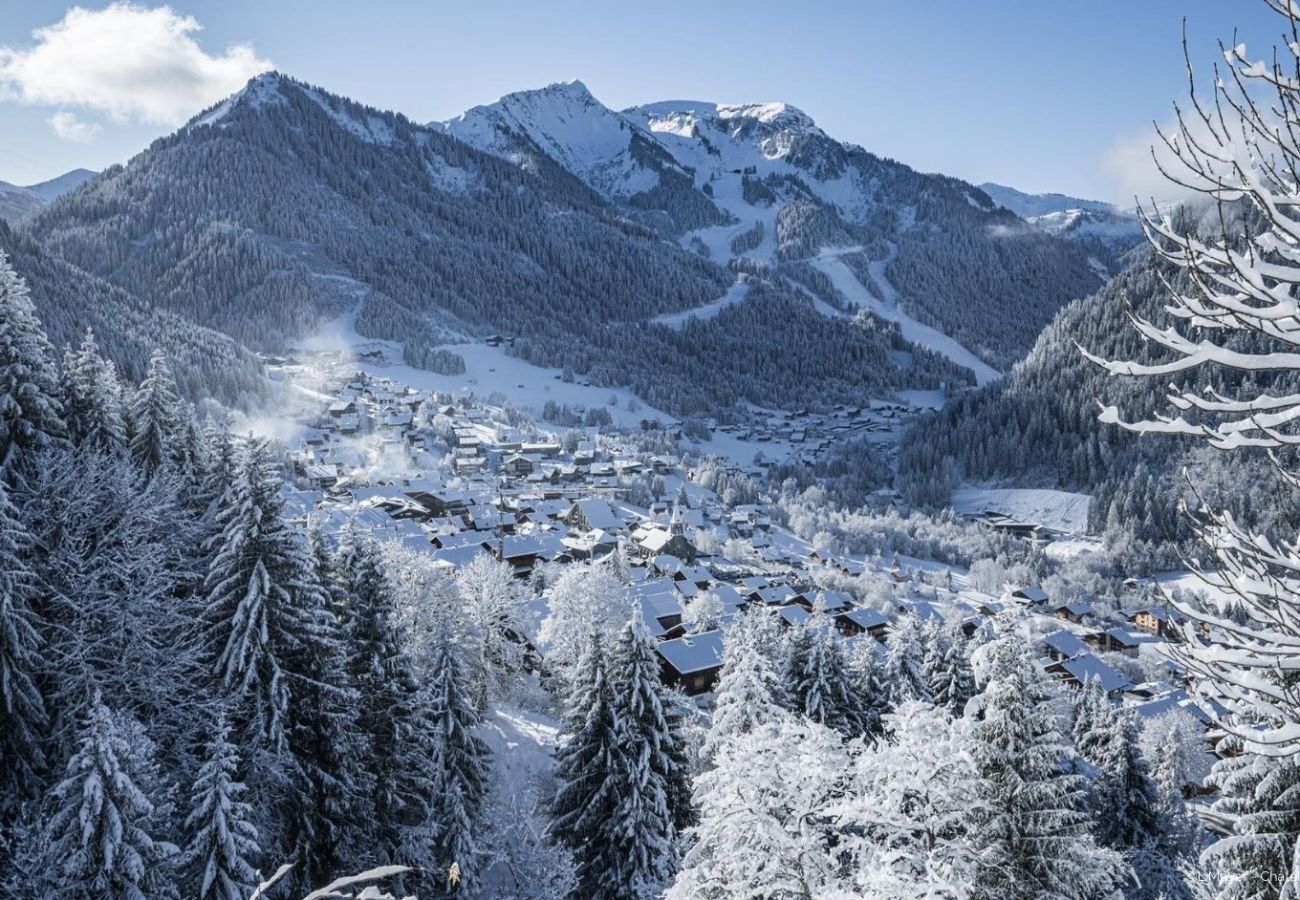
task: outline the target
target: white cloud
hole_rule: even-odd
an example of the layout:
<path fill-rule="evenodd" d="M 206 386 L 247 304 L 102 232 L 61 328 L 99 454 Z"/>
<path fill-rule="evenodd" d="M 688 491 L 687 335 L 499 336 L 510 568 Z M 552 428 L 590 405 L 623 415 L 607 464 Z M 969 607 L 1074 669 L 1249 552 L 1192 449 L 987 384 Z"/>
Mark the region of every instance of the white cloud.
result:
<path fill-rule="evenodd" d="M 1144 206 L 1149 206 L 1152 200 L 1161 205 L 1188 199 L 1194 193 L 1171 182 L 1159 171 L 1152 153 L 1168 171 L 1179 173 L 1181 166 L 1161 139 L 1154 124 L 1142 132 L 1116 140 L 1103 154 L 1098 164 L 1103 176 L 1114 186 L 1110 192 L 1120 207 L 1131 207 L 1136 196 Z M 1176 133 L 1176 121 L 1159 126 L 1166 135 Z M 1199 138 L 1202 127 L 1194 129 Z"/>
<path fill-rule="evenodd" d="M 47 122 L 58 137 L 64 140 L 79 143 L 87 143 L 102 129 L 99 124 L 82 121 L 74 113 L 64 110 L 60 110 L 48 118 Z"/>
<path fill-rule="evenodd" d="M 166 6 L 150 8 L 127 2 L 117 2 L 99 11 L 73 6 L 58 23 L 33 31 L 34 44 L 26 49 L 0 45 L 0 92 L 25 104 L 83 108 L 106 114 L 115 121 L 175 125 L 241 87 L 248 79 L 272 67 L 247 44 L 232 45 L 219 55 L 208 54 L 192 37 L 203 26 L 191 16 L 179 14 Z M 77 122 L 73 132 L 84 134 L 85 123 Z M 54 121 L 64 113 L 59 112 L 49 122 L 64 137 Z"/>

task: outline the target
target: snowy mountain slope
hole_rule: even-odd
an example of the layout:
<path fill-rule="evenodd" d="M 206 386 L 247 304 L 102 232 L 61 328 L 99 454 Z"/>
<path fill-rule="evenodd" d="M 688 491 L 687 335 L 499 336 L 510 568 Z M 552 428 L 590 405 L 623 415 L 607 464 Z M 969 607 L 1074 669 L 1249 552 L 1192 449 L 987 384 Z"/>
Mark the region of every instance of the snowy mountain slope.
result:
<path fill-rule="evenodd" d="M 1008 186 L 987 182 L 978 186 L 998 205 L 1011 211 L 1017 215 L 1027 219 L 1070 210 L 1087 210 L 1106 213 L 1118 211 L 1113 205 L 1104 201 L 1090 200 L 1057 193 L 1029 194 Z"/>
<path fill-rule="evenodd" d="M 1013 212 L 1044 233 L 1074 242 L 1094 256 L 1104 272 L 1113 273 L 1122 268 L 1124 255 L 1144 240 L 1138 218 L 1130 211 L 1122 210 L 1108 203 L 1053 193 L 1031 195 L 1006 186 L 986 183 L 980 186 L 1000 206 Z"/>
<path fill-rule="evenodd" d="M 510 352 L 534 366 L 570 371 L 596 387 L 632 390 L 646 404 L 679 416 L 743 417 L 750 405 L 787 408 L 971 383 L 970 373 L 908 341 L 886 323 L 825 316 L 773 272 L 754 270 L 740 303 L 737 274 L 667 239 L 670 204 L 633 218 L 634 204 L 666 196 L 656 190 L 610 201 L 528 139 L 525 164 L 474 148 L 438 127 L 420 125 L 274 73 L 260 77 L 132 159 L 23 221 L 23 230 L 70 263 L 116 285 L 149 305 L 224 332 L 249 346 L 274 351 L 348 312 L 362 336 L 401 342 L 407 363 L 437 368 L 447 357 L 439 348 L 496 333 L 512 337 Z M 664 177 L 688 178 L 670 159 L 658 171 Z M 566 155 L 570 166 L 596 156 Z M 607 145 L 600 131 L 587 150 Z"/>
<path fill-rule="evenodd" d="M 621 210 L 716 263 L 741 259 L 775 268 L 816 257 L 823 249 L 862 245 L 875 260 L 884 261 L 899 295 L 898 307 L 919 322 L 969 347 L 993 368 L 1010 366 L 1028 347 L 1039 330 L 1066 301 L 1094 291 L 1111 258 L 1089 260 L 1100 252 L 1030 226 L 974 185 L 938 175 L 926 175 L 826 134 L 807 113 L 784 102 L 725 104 L 686 100 L 651 103 L 617 112 L 601 104 L 580 82 L 512 94 L 441 125 L 448 133 L 533 172 L 548 161 L 575 176 Z M 1015 324 L 1010 330 L 992 323 L 1010 318 Z M 938 286 L 932 272 L 942 272 Z"/>
<path fill-rule="evenodd" d="M 539 154 L 547 156 L 606 198 L 635 210 L 659 211 L 682 228 L 723 223 L 726 217 L 704 196 L 694 191 L 693 174 L 681 166 L 654 138 L 627 118 L 598 102 L 581 82 L 575 81 L 509 94 L 495 103 L 476 107 L 440 125 L 447 133 L 479 149 L 535 170 Z"/>
<path fill-rule="evenodd" d="M 84 169 L 76 169 L 52 179 L 31 186 L 19 186 L 0 181 L 0 219 L 15 221 L 63 195 L 93 177 L 97 173 Z"/>

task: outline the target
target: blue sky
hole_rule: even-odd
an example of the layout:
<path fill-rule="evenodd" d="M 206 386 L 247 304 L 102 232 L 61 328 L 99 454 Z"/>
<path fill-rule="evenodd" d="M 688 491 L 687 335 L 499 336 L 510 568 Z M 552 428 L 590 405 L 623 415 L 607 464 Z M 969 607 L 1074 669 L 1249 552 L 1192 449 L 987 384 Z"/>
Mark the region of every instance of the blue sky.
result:
<path fill-rule="evenodd" d="M 422 120 L 443 119 L 514 90 L 580 77 L 600 100 L 615 108 L 660 99 L 696 99 L 728 102 L 783 100 L 806 110 L 828 133 L 919 168 L 1036 191 L 1054 190 L 1123 202 L 1150 183 L 1143 158 L 1152 120 L 1166 121 L 1184 89 L 1179 22 L 1186 15 L 1195 63 L 1207 72 L 1236 25 L 1249 47 L 1262 51 L 1280 38 L 1282 21 L 1256 0 L 1091 0 L 1079 4 L 1038 0 L 751 2 L 559 3 L 440 2 L 408 0 L 365 3 L 275 0 L 170 3 L 170 12 L 146 3 L 108 15 L 98 2 L 69 26 L 68 4 L 31 0 L 6 4 L 0 23 L 0 180 L 29 184 L 77 166 L 96 168 L 125 159 L 266 64 L 350 97 Z M 38 40 L 33 30 L 66 25 Z M 154 60 L 160 69 L 142 70 L 141 59 Z"/>

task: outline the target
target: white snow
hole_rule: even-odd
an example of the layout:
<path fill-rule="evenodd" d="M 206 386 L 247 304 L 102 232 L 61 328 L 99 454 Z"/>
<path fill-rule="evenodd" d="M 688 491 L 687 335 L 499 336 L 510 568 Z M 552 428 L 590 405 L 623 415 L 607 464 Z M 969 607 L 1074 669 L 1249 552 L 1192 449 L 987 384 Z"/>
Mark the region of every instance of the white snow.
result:
<path fill-rule="evenodd" d="M 903 335 L 907 340 L 928 348 L 971 370 L 980 386 L 1000 378 L 1001 374 L 955 340 L 932 327 L 921 323 L 910 317 L 899 308 L 897 293 L 885 276 L 885 270 L 896 249 L 891 245 L 890 254 L 882 260 L 872 262 L 869 267 L 870 274 L 884 296 L 883 302 L 875 298 L 861 283 L 853 271 L 838 256 L 849 251 L 845 249 L 825 250 L 811 262 L 829 277 L 836 288 L 854 304 L 871 310 L 882 317 L 899 324 Z"/>
<path fill-rule="evenodd" d="M 1035 523 L 1068 533 L 1081 535 L 1086 533 L 1090 500 L 1090 495 L 1049 489 L 989 488 L 962 487 L 954 490 L 952 496 L 952 508 L 960 514 L 994 511 L 1002 513 L 1022 522 Z"/>
<path fill-rule="evenodd" d="M 650 319 L 652 323 L 664 325 L 675 330 L 681 330 L 689 320 L 710 320 L 728 306 L 741 302 L 747 296 L 748 286 L 743 280 L 738 279 L 728 289 L 722 297 L 705 305 L 681 312 L 661 315 Z"/>

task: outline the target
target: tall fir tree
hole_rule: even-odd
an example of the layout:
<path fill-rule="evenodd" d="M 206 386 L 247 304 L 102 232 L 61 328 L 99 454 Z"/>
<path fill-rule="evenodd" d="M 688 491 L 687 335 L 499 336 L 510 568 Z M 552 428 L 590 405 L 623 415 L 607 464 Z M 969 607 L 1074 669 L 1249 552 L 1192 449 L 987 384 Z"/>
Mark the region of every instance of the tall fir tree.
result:
<path fill-rule="evenodd" d="M 440 753 L 434 723 L 397 622 L 396 596 L 382 567 L 379 549 L 371 540 L 352 536 L 340 553 L 339 563 L 350 613 L 347 620 L 348 667 L 357 696 L 357 725 L 366 742 L 366 769 L 373 778 L 374 825 L 371 840 L 377 859 L 414 866 L 427 864 L 427 856 L 416 851 L 426 841 L 432 801 L 430 761 Z"/>
<path fill-rule="evenodd" d="M 444 873 L 456 864 L 467 884 L 474 884 L 482 850 L 477 838 L 489 775 L 490 757 L 487 745 L 475 732 L 481 720 L 471 698 L 463 664 L 456 654 L 456 647 L 449 632 L 444 631 L 439 637 L 429 678 L 430 713 L 435 731 L 435 754 L 430 763 L 432 775 L 432 816 L 436 834 L 433 845 L 435 866 Z"/>
<path fill-rule="evenodd" d="M 40 621 L 33 606 L 36 588 L 35 577 L 28 564 L 33 544 L 8 496 L 8 490 L 0 480 L 0 834 L 5 822 L 23 800 L 35 797 L 40 791 L 45 760 L 43 741 L 48 718 L 46 699 L 40 685 L 43 665 Z"/>
<path fill-rule="evenodd" d="M 259 852 L 251 804 L 241 799 L 247 788 L 237 779 L 240 762 L 237 748 L 229 741 L 229 727 L 220 719 L 204 748 L 203 760 L 191 789 L 191 809 L 185 824 L 188 840 L 178 863 L 188 872 L 188 896 L 201 900 L 245 900 L 258 881 L 254 864 Z"/>
<path fill-rule="evenodd" d="M 114 364 L 102 356 L 93 331 L 88 328 L 78 351 L 65 354 L 63 374 L 63 407 L 68 436 L 75 446 L 102 452 L 119 452 L 126 447 L 126 430 L 122 388 Z"/>
<path fill-rule="evenodd" d="M 1090 832 L 1083 777 L 1069 770 L 1070 749 L 1057 729 L 1053 689 L 1017 636 L 1000 639 L 990 650 L 995 656 L 992 677 L 981 698 L 983 718 L 972 727 L 972 750 L 981 778 L 981 792 L 989 813 L 977 830 L 981 843 L 976 883 L 981 897 L 1032 900 L 1043 898 L 1088 898 L 1108 896 L 1128 878 L 1120 856 L 1095 844 Z"/>
<path fill-rule="evenodd" d="M 787 669 L 784 680 L 793 711 L 847 736 L 855 736 L 863 732 L 864 724 L 861 712 L 861 700 L 854 691 L 840 641 L 822 610 L 814 610 L 813 615 L 797 629 L 790 646 Z"/>
<path fill-rule="evenodd" d="M 611 666 L 616 731 L 623 750 L 616 776 L 621 785 L 619 810 L 607 824 L 615 851 L 614 859 L 621 871 L 619 879 L 642 897 L 662 891 L 675 865 L 675 840 L 679 829 L 691 824 L 690 772 L 683 742 L 669 711 L 671 702 L 660 679 L 658 658 L 638 611 L 619 634 Z"/>
<path fill-rule="evenodd" d="M 893 708 L 908 700 L 930 700 L 929 685 L 923 670 L 924 648 L 921 636 L 921 624 L 915 615 L 906 612 L 894 622 L 889 633 L 885 660 L 878 676 Z"/>
<path fill-rule="evenodd" d="M 1249 752 L 1235 736 L 1227 736 L 1219 751 L 1238 754 L 1225 756 L 1216 762 L 1206 784 L 1219 792 L 1211 808 L 1212 814 L 1232 823 L 1232 835 L 1209 845 L 1202 855 L 1203 862 L 1215 867 L 1222 888 L 1215 900 L 1254 900 L 1280 898 L 1282 886 L 1294 884 L 1291 875 L 1300 837 L 1300 762 L 1294 757 L 1271 757 Z"/>
<path fill-rule="evenodd" d="M 765 609 L 752 609 L 741 614 L 725 634 L 723 661 L 717 689 L 712 722 L 705 740 L 704 755 L 712 760 L 727 741 L 747 735 L 761 724 L 775 720 L 782 712 L 779 700 L 781 688 L 778 672 L 773 668 L 767 654 L 758 646 L 763 634 L 760 617 L 771 617 Z"/>
<path fill-rule="evenodd" d="M 566 724 L 556 759 L 557 792 L 552 805 L 551 833 L 573 853 L 575 869 L 575 895 L 592 900 L 619 900 L 627 896 L 612 878 L 612 848 L 606 843 L 607 823 L 618 814 L 620 799 L 617 770 L 623 765 L 612 690 L 606 659 L 599 637 L 593 633 L 574 666 L 573 681 L 566 711 Z"/>
<path fill-rule="evenodd" d="M 52 811 L 33 854 L 37 882 L 45 881 L 47 893 L 32 894 L 76 900 L 102 900 L 107 897 L 134 900 L 175 897 L 172 866 L 178 849 L 161 838 L 163 826 L 152 793 L 157 789 L 152 746 L 136 724 L 112 712 L 96 694 L 77 736 L 77 749 L 68 762 L 64 777 L 51 792 Z"/>
<path fill-rule="evenodd" d="M 59 398 L 59 385 L 54 353 L 37 316 L 26 284 L 11 267 L 4 253 L 0 250 L 0 478 L 12 488 L 21 487 L 37 466 L 40 451 L 64 441 L 66 435 Z"/>
<path fill-rule="evenodd" d="M 977 693 L 974 676 L 968 653 L 968 643 L 960 627 L 936 629 L 932 641 L 927 644 L 926 672 L 934 705 L 945 708 L 952 716 L 960 716 L 971 698 Z"/>
<path fill-rule="evenodd" d="M 859 704 L 863 734 L 869 743 L 874 743 L 884 733 L 883 718 L 891 709 L 887 694 L 880 682 L 881 663 L 878 643 L 873 637 L 862 635 L 852 642 L 848 658 L 849 677 L 851 689 Z"/>
<path fill-rule="evenodd" d="M 141 383 L 131 403 L 131 416 L 132 430 L 130 447 L 133 458 L 150 473 L 166 466 L 179 467 L 182 461 L 185 415 L 185 406 L 180 397 L 166 357 L 161 351 L 155 351 L 151 357 L 145 379 Z"/>

